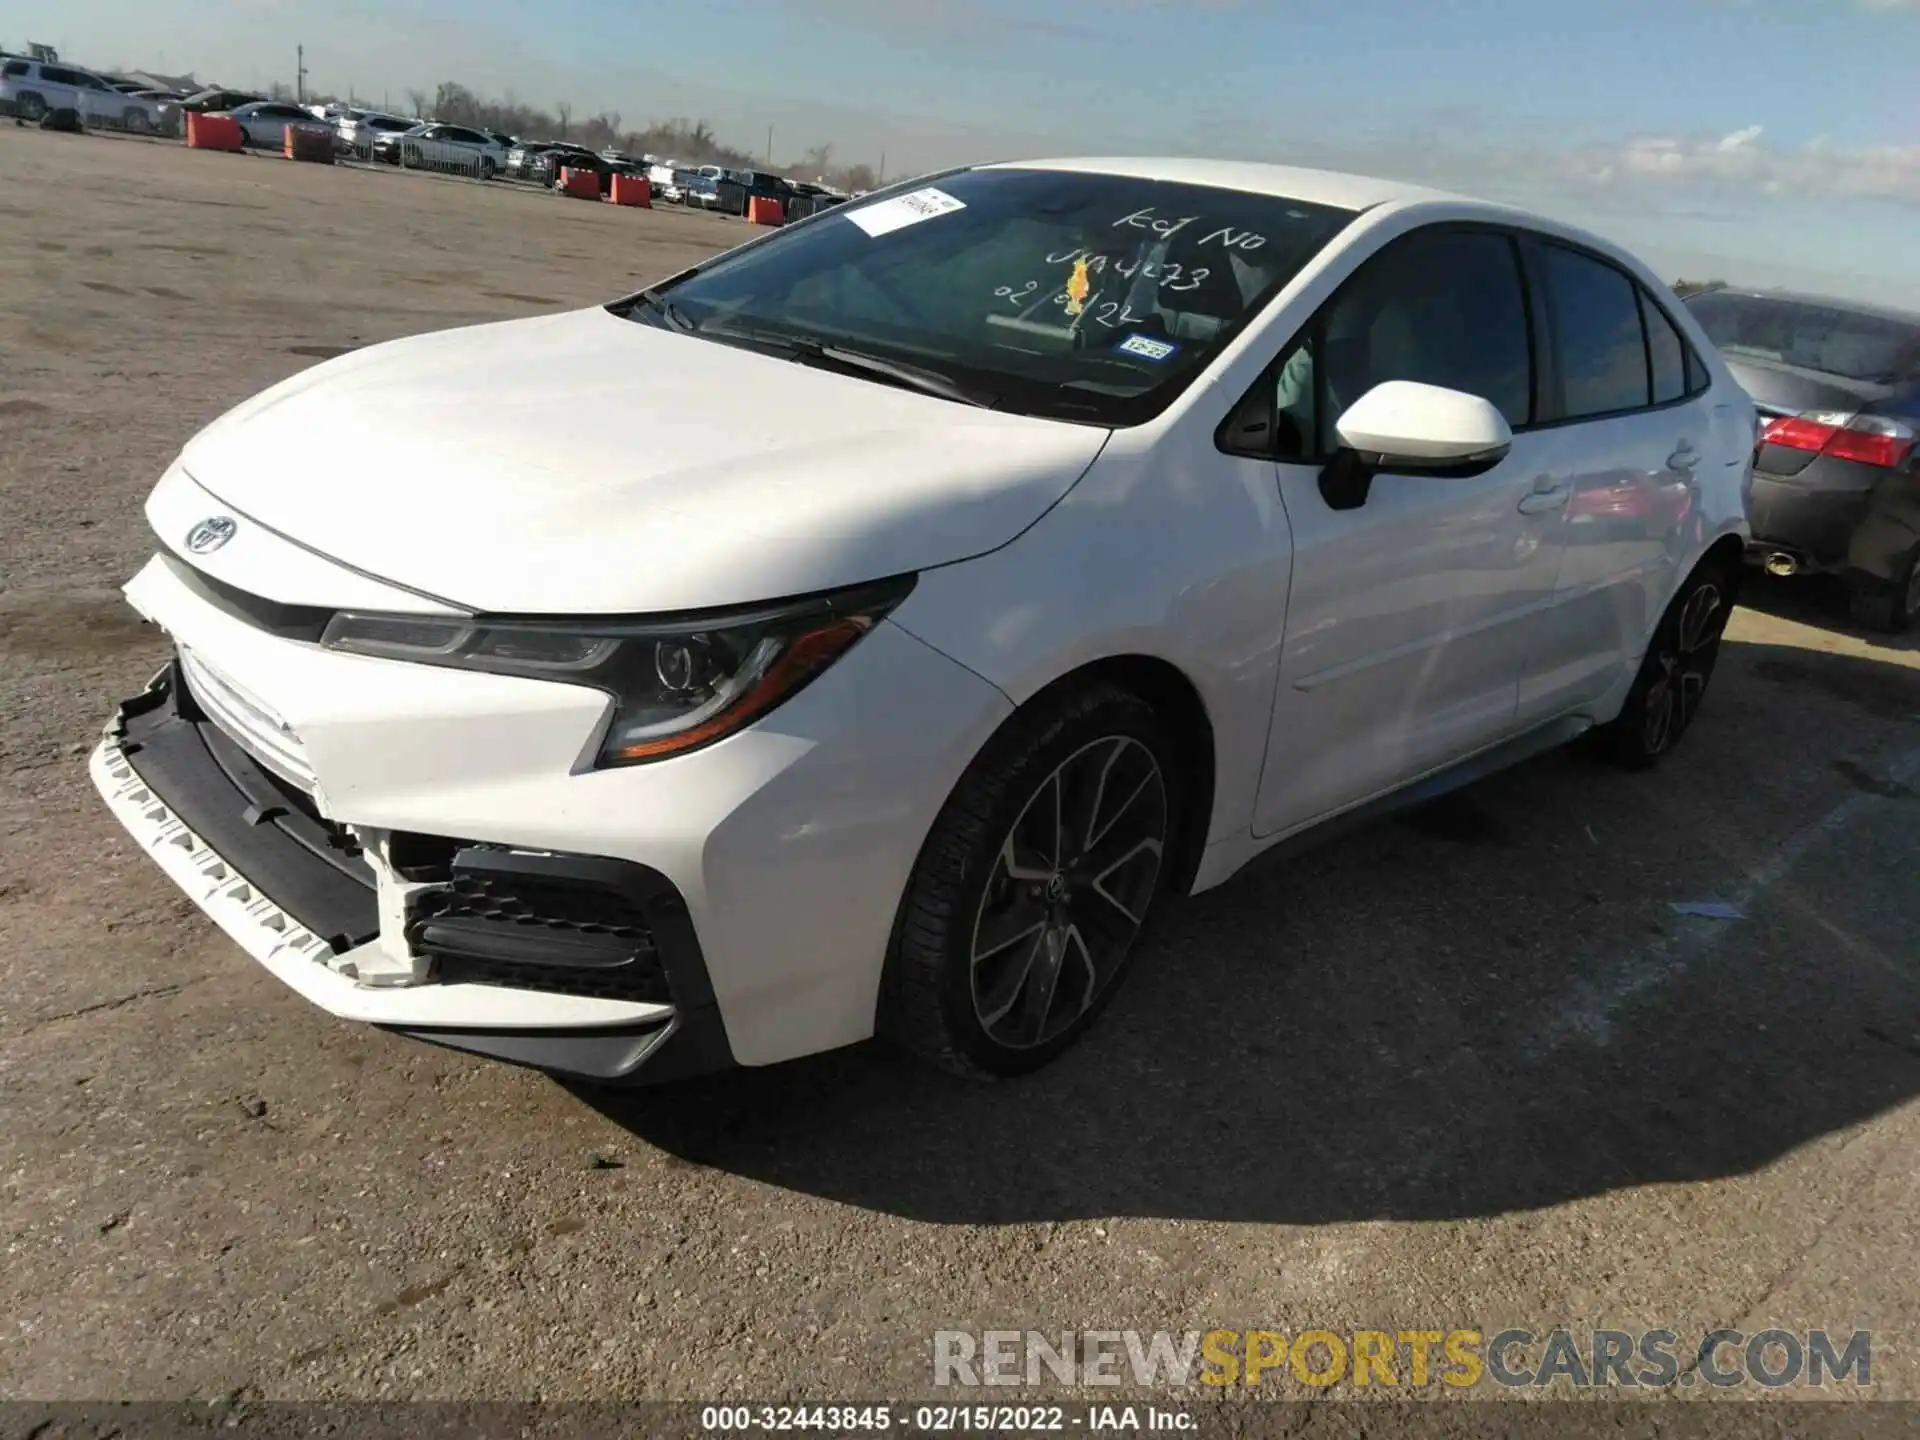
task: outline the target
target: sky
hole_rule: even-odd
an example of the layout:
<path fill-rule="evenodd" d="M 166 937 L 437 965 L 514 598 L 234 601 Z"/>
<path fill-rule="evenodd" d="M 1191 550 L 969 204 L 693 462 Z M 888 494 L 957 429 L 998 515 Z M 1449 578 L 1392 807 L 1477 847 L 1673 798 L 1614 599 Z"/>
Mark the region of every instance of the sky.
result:
<path fill-rule="evenodd" d="M 1669 276 L 1810 288 L 1920 306 L 1920 0 L 1157 0 L 221 0 L 0 0 L 0 43 L 42 40 L 82 64 L 182 72 L 233 86 L 293 80 L 296 44 L 304 44 L 310 85 L 403 105 L 405 92 L 454 79 L 480 92 L 547 105 L 567 99 L 577 117 L 614 109 L 631 125 L 677 116 L 707 119 L 727 142 L 788 161 L 817 144 L 899 176 L 959 162 L 1064 154 L 1195 155 L 1313 165 L 1409 180 L 1530 206 L 1626 243 Z"/>

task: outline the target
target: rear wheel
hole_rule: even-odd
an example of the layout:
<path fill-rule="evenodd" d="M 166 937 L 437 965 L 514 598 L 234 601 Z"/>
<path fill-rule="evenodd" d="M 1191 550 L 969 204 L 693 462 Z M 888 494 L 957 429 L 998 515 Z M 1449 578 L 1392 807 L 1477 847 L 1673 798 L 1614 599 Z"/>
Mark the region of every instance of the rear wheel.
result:
<path fill-rule="evenodd" d="M 1675 597 L 1655 633 L 1619 717 L 1592 732 L 1593 744 L 1604 759 L 1627 768 L 1637 769 L 1652 766 L 1678 743 L 1695 719 L 1712 674 L 1733 602 L 1735 580 L 1728 570 L 1710 562 L 1697 569 Z"/>
<path fill-rule="evenodd" d="M 47 106 L 43 97 L 36 93 L 30 92 L 19 97 L 15 104 L 15 113 L 21 119 L 30 123 L 37 123 L 47 114 Z"/>
<path fill-rule="evenodd" d="M 1907 556 L 1904 575 L 1889 584 L 1855 584 L 1849 592 L 1850 613 L 1856 623 L 1884 633 L 1903 633 L 1911 629 L 1920 617 L 1920 546 Z"/>
<path fill-rule="evenodd" d="M 1010 722 L 971 766 L 937 819 L 909 880 L 882 988 L 877 1027 L 883 1036 L 924 1061 L 966 1076 L 1006 1076 L 1038 1069 L 1073 1043 L 1111 999 L 1131 959 L 1134 943 L 1157 895 L 1177 816 L 1180 791 L 1164 732 L 1153 710 L 1130 692 L 1100 683 L 1050 701 Z"/>

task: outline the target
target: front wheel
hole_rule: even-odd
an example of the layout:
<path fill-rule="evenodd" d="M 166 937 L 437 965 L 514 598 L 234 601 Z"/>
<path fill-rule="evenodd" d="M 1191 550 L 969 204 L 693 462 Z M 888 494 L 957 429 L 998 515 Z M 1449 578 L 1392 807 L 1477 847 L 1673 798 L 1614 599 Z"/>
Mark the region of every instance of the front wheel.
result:
<path fill-rule="evenodd" d="M 1712 674 L 1733 603 L 1734 581 L 1729 572 L 1709 563 L 1697 569 L 1675 597 L 1655 633 L 1619 717 L 1591 733 L 1600 757 L 1629 769 L 1649 768 L 1678 743 L 1695 719 Z"/>
<path fill-rule="evenodd" d="M 1134 942 L 1157 896 L 1179 813 L 1180 788 L 1163 728 L 1151 707 L 1127 691 L 1100 683 L 1048 702 L 1008 723 L 970 767 L 934 824 L 910 877 L 885 972 L 877 1027 L 881 1035 L 921 1060 L 965 1076 L 1008 1076 L 1037 1069 L 1073 1043 L 1112 997 L 1131 959 Z"/>
<path fill-rule="evenodd" d="M 477 166 L 478 178 L 482 181 L 490 181 L 495 178 L 496 170 L 495 162 L 489 157 L 481 157 Z"/>
<path fill-rule="evenodd" d="M 128 108 L 123 115 L 123 124 L 127 130 L 137 133 L 147 133 L 152 129 L 151 118 L 145 111 L 137 108 Z"/>

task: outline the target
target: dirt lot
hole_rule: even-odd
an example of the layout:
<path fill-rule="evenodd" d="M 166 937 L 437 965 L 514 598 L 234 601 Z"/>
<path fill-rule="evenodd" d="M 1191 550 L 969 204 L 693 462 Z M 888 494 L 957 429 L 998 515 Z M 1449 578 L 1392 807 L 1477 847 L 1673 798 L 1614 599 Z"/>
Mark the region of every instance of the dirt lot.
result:
<path fill-rule="evenodd" d="M 737 221 L 586 205 L 524 190 L 0 128 L 0 1021 L 0 1395 L 19 1397 L 818 1397 L 928 1394 L 932 1331 L 944 1328 L 1649 1328 L 1872 1328 L 1878 1394 L 1920 1398 L 1920 1262 L 1912 1203 L 1920 1160 L 1920 653 L 1847 633 L 1816 589 L 1763 589 L 1737 618 L 1708 709 L 1681 756 L 1654 775 L 1623 777 L 1560 754 L 1236 883 L 1170 914 L 1103 1026 L 1055 1069 L 1022 1085 L 979 1089 L 920 1075 L 866 1050 L 611 1101 L 332 1020 L 295 997 L 218 935 L 125 840 L 87 784 L 82 756 L 114 700 L 139 688 L 162 652 L 116 595 L 148 550 L 140 501 L 181 442 L 227 406 L 322 355 L 419 330 L 594 301 L 672 271 L 745 233 Z M 1712 899 L 1740 904 L 1744 920 L 1683 919 L 1671 903 Z"/>

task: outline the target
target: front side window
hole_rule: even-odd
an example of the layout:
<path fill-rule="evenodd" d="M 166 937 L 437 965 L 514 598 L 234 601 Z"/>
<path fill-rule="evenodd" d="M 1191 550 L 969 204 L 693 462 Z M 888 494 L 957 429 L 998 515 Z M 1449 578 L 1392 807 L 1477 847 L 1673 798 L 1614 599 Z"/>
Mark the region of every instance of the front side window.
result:
<path fill-rule="evenodd" d="M 1279 197 L 1126 176 L 992 168 L 945 176 L 916 190 L 841 208 L 716 263 L 665 290 L 679 326 L 710 340 L 773 349 L 822 344 L 938 372 L 995 407 L 1113 426 L 1139 423 L 1160 412 L 1354 216 L 1352 212 Z M 632 318 L 665 323 L 654 310 L 633 301 Z"/>
<path fill-rule="evenodd" d="M 1650 380 L 1635 283 L 1619 269 L 1581 253 L 1551 243 L 1540 246 L 1541 267 L 1552 317 L 1563 386 L 1563 419 L 1576 420 L 1643 408 L 1649 404 Z"/>
<path fill-rule="evenodd" d="M 1335 428 L 1343 411 L 1373 387 L 1388 380 L 1409 380 L 1469 393 L 1490 401 L 1515 428 L 1532 421 L 1534 386 L 1526 300 L 1514 244 L 1507 236 L 1489 231 L 1431 230 L 1402 237 L 1364 264 L 1308 326 L 1274 372 L 1273 450 L 1283 460 L 1324 459 L 1340 447 Z"/>

